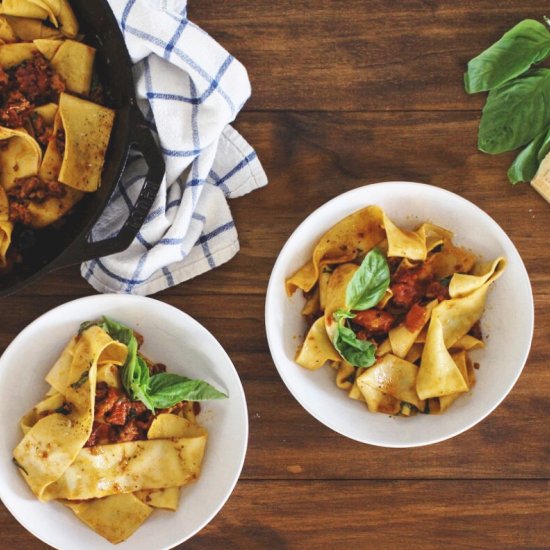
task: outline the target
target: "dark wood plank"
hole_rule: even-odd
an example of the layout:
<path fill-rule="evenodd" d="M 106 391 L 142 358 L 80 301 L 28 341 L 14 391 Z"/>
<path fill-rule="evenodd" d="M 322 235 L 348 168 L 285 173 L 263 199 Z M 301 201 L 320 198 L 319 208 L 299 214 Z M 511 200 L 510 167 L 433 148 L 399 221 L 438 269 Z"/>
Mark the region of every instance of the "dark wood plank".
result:
<path fill-rule="evenodd" d="M 498 2 L 487 0 L 457 2 L 453 0 L 407 0 L 389 3 L 383 0 L 327 0 L 281 1 L 275 5 L 267 0 L 252 0 L 232 3 L 229 12 L 227 3 L 212 0 L 203 0 L 189 5 L 190 17 L 216 38 L 248 68 L 253 88 L 253 96 L 245 108 L 256 110 L 329 110 L 476 109 L 482 104 L 482 96 L 468 97 L 463 90 L 462 77 L 467 61 L 488 47 L 507 30 L 522 19 L 529 17 L 541 20 L 544 13 L 542 4 L 534 0 Z"/>
<path fill-rule="evenodd" d="M 352 481 L 336 483 L 324 481 L 302 482 L 259 482 L 241 481 L 226 505 L 208 526 L 191 540 L 176 548 L 195 550 L 221 548 L 240 550 L 246 548 L 301 549 L 358 547 L 363 548 L 427 548 L 528 549 L 547 548 L 547 535 L 550 528 L 550 517 L 547 512 L 550 505 L 549 481 L 477 481 L 426 481 L 410 482 L 381 480 L 377 481 Z M 49 547 L 34 538 L 15 521 L 0 503 L 0 525 L 3 548 L 16 548 L 20 550 L 42 550 Z"/>
<path fill-rule="evenodd" d="M 543 411 L 550 388 L 550 376 L 540 376 L 535 368 L 527 367 L 517 385 L 504 402 L 486 419 L 470 430 L 450 440 L 431 446 L 412 449 L 387 449 L 366 445 L 343 438 L 311 417 L 288 393 L 280 381 L 243 381 L 248 401 L 250 424 L 249 448 L 243 475 L 246 479 L 443 479 L 547 479 L 550 475 L 548 460 L 550 445 L 547 435 L 547 416 Z M 539 384 L 540 391 L 532 392 L 533 384 Z M 370 414 L 365 409 L 365 423 Z"/>
<path fill-rule="evenodd" d="M 335 484 L 324 482 L 302 483 L 253 483 L 241 482 L 227 506 L 203 532 L 184 546 L 196 550 L 221 547 L 230 549 L 253 548 L 300 549 L 329 548 L 454 548 L 494 549 L 547 548 L 550 517 L 546 512 L 550 503 L 549 482 L 422 482 L 408 483 L 384 480 L 377 482 L 352 482 Z"/>

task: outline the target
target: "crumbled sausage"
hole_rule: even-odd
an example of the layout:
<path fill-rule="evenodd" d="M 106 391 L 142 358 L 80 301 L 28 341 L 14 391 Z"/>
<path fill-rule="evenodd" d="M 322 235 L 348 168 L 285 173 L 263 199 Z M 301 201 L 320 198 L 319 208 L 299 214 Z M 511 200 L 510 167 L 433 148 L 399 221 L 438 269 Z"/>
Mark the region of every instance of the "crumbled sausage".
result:
<path fill-rule="evenodd" d="M 49 65 L 44 56 L 39 53 L 35 53 L 32 59 L 21 64 L 15 68 L 14 77 L 20 91 L 26 96 L 28 100 L 38 105 L 58 100 L 59 93 L 65 90 L 65 86 L 60 78 Z"/>
<path fill-rule="evenodd" d="M 353 323 L 362 326 L 368 335 L 375 335 L 387 334 L 392 327 L 395 319 L 393 315 L 389 312 L 375 309 L 371 309 L 363 311 L 357 312 L 356 316 L 352 319 Z"/>
<path fill-rule="evenodd" d="M 34 137 L 41 145 L 45 147 L 48 145 L 52 132 L 51 128 L 46 125 L 44 120 L 42 116 L 37 113 L 32 113 L 31 118 L 32 125 L 34 132 Z"/>
<path fill-rule="evenodd" d="M 31 225 L 32 217 L 26 206 L 24 204 L 15 202 L 11 202 L 9 206 L 9 218 L 12 223 L 20 222 L 25 225 Z"/>
<path fill-rule="evenodd" d="M 59 198 L 64 196 L 66 192 L 66 188 L 58 182 L 54 181 L 45 182 L 36 176 L 31 176 L 26 178 L 19 178 L 15 180 L 15 185 L 8 192 L 8 197 L 16 202 L 31 201 L 38 203 L 42 202 L 48 198 L 52 197 Z"/>
<path fill-rule="evenodd" d="M 23 126 L 25 122 L 30 115 L 33 106 L 24 96 L 20 91 L 14 90 L 8 93 L 6 98 L 0 111 L 0 121 L 2 125 L 11 128 L 15 128 Z"/>
<path fill-rule="evenodd" d="M 442 301 L 450 298 L 449 291 L 448 287 L 444 285 L 438 281 L 432 281 L 428 286 L 425 294 L 427 298 L 437 298 L 438 301 Z"/>
<path fill-rule="evenodd" d="M 31 115 L 33 109 L 37 106 L 52 102 L 57 102 L 60 94 L 65 90 L 65 85 L 62 79 L 50 66 L 42 54 L 36 52 L 31 59 L 13 68 L 0 72 L 0 123 L 6 127 L 15 128 L 23 126 Z"/>
<path fill-rule="evenodd" d="M 423 263 L 409 268 L 401 268 L 393 275 L 392 280 L 391 290 L 393 294 L 392 299 L 392 303 L 397 306 L 408 309 L 415 303 L 419 301 L 425 294 L 426 289 L 433 279 L 433 273 L 430 265 Z"/>
<path fill-rule="evenodd" d="M 418 304 L 414 304 L 407 314 L 405 320 L 405 324 L 406 328 L 413 332 L 421 329 L 426 322 L 427 314 L 427 310 L 423 307 Z"/>

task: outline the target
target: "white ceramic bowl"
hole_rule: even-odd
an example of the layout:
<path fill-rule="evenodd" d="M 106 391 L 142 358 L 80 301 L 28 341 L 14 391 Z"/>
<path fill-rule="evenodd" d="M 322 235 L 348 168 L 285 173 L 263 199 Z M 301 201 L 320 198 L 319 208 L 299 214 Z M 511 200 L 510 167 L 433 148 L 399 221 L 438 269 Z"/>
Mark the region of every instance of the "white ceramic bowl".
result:
<path fill-rule="evenodd" d="M 126 295 L 96 295 L 69 302 L 45 314 L 26 327 L 13 341 L 0 359 L 0 416 L 3 420 L 0 435 L 0 484 L 0 497 L 8 509 L 25 528 L 48 544 L 61 550 L 110 549 L 114 546 L 80 522 L 72 512 L 57 502 L 41 503 L 36 499 L 11 462 L 12 450 L 22 438 L 18 424 L 20 417 L 40 400 L 47 389 L 44 377 L 70 337 L 77 331 L 81 322 L 107 315 L 134 328 L 144 336 L 143 352 L 153 360 L 167 364 L 168 371 L 206 380 L 229 395 L 229 399 L 203 402 L 199 422 L 210 432 L 202 470 L 198 481 L 182 489 L 178 512 L 156 510 L 128 540 L 116 546 L 120 550 L 158 550 L 171 548 L 193 536 L 213 518 L 229 497 L 239 477 L 243 465 L 248 439 L 248 418 L 245 397 L 238 375 L 230 359 L 216 339 L 200 324 L 178 309 L 153 299 Z"/>
<path fill-rule="evenodd" d="M 314 211 L 293 233 L 283 248 L 272 271 L 267 293 L 265 314 L 267 335 L 271 354 L 281 377 L 293 395 L 308 412 L 331 429 L 357 441 L 385 447 L 414 447 L 438 442 L 452 437 L 472 427 L 493 411 L 509 392 L 521 373 L 529 352 L 533 330 L 533 299 L 528 275 L 519 254 L 511 241 L 497 223 L 478 207 L 458 195 L 429 185 L 406 182 L 388 182 L 364 186 L 338 196 Z M 407 418 L 368 412 L 363 403 L 349 399 L 346 393 L 335 386 L 333 369 L 326 366 L 316 371 L 309 371 L 294 363 L 296 350 L 303 340 L 306 327 L 300 312 L 304 300 L 299 290 L 290 299 L 285 294 L 284 281 L 310 258 L 314 247 L 323 233 L 348 214 L 368 205 L 379 205 L 398 226 L 412 228 L 427 220 L 455 232 L 454 242 L 472 250 L 484 261 L 504 255 L 509 262 L 505 272 L 490 290 L 481 325 L 487 347 L 472 353 L 472 358 L 482 366 L 476 373 L 477 381 L 471 391 L 459 399 L 442 415 L 419 415 Z"/>

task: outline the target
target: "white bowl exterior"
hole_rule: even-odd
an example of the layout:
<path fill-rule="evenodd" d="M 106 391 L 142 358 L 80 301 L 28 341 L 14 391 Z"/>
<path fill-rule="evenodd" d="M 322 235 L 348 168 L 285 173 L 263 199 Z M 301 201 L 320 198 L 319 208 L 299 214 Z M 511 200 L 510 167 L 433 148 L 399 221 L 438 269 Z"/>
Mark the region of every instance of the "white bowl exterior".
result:
<path fill-rule="evenodd" d="M 0 412 L 4 426 L 0 436 L 0 458 L 4 466 L 0 471 L 0 498 L 20 523 L 36 536 L 59 550 L 79 550 L 83 548 L 110 549 L 114 546 L 80 522 L 72 512 L 57 502 L 41 503 L 36 499 L 11 462 L 12 450 L 22 438 L 19 427 L 19 418 L 40 401 L 48 387 L 44 378 L 70 337 L 75 333 L 81 322 L 107 315 L 132 327 L 144 336 L 143 352 L 149 357 L 168 366 L 169 371 L 210 382 L 229 395 L 229 399 L 201 403 L 200 423 L 209 431 L 209 437 L 201 474 L 197 482 L 181 489 L 180 506 L 176 512 L 156 510 L 134 535 L 116 547 L 122 550 L 158 550 L 171 548 L 192 536 L 209 522 L 221 508 L 233 490 L 242 469 L 248 441 L 248 417 L 244 392 L 235 368 L 222 347 L 207 330 L 185 313 L 159 301 L 143 297 L 119 295 L 97 295 L 69 302 L 47 313 L 32 323 L 13 341 L 0 359 Z"/>
<path fill-rule="evenodd" d="M 309 413 L 336 432 L 361 442 L 387 447 L 414 447 L 438 442 L 454 436 L 470 428 L 492 412 L 510 391 L 520 374 L 526 361 L 532 340 L 534 312 L 530 282 L 522 260 L 514 245 L 497 223 L 475 205 L 454 193 L 429 185 L 407 182 L 386 182 L 357 188 L 333 199 L 312 213 L 293 233 L 281 251 L 270 278 L 266 301 L 266 328 L 270 350 L 279 373 L 292 394 Z M 289 299 L 285 292 L 284 281 L 310 258 L 314 247 L 324 232 L 347 215 L 367 205 L 379 205 L 399 227 L 413 228 L 424 222 L 430 222 L 454 231 L 454 242 L 471 250 L 483 261 L 505 256 L 508 262 L 505 272 L 490 290 L 485 311 L 481 322 L 486 348 L 470 353 L 473 360 L 481 365 L 476 372 L 476 383 L 470 392 L 459 399 L 442 415 L 419 415 L 409 418 L 369 413 L 364 403 L 349 399 L 346 393 L 335 386 L 333 369 L 326 367 L 310 372 L 294 363 L 295 353 L 304 336 L 306 327 L 300 313 L 304 300 L 299 290 Z"/>

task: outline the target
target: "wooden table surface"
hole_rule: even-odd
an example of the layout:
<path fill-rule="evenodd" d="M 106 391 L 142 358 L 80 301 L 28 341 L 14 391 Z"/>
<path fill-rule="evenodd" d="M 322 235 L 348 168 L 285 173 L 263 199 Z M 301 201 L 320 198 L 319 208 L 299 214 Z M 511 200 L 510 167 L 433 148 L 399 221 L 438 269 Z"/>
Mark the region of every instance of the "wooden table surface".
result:
<path fill-rule="evenodd" d="M 203 0 L 190 2 L 189 17 L 214 36 L 248 68 L 254 93 L 235 125 L 258 151 L 270 180 L 269 186 L 230 203 L 242 244 L 240 253 L 227 265 L 155 296 L 191 314 L 217 337 L 232 358 L 241 377 L 248 400 L 250 424 L 249 448 L 241 479 L 225 507 L 207 527 L 184 546 L 191 549 L 434 548 L 550 548 L 550 255 L 549 248 L 550 206 L 528 185 L 509 186 L 505 174 L 513 155 L 488 156 L 476 151 L 476 133 L 483 96 L 466 96 L 461 80 L 466 62 L 526 16 L 541 19 L 544 5 L 534 0 L 404 0 L 294 1 L 241 0 L 237 2 Z M 408 180 L 428 183 L 459 193 L 489 213 L 514 241 L 529 271 L 535 299 L 536 323 L 532 349 L 523 374 L 510 394 L 494 413 L 469 431 L 446 442 L 418 449 L 382 449 L 345 439 L 316 421 L 294 400 L 279 377 L 270 356 L 264 330 L 264 296 L 273 263 L 284 242 L 306 215 L 336 195 L 365 184 L 390 180 Z M 1 303 L 0 352 L 30 322 L 51 308 L 93 292 L 73 267 L 51 275 Z M 1 506 L 0 515 L 1 549 L 45 549 Z"/>

